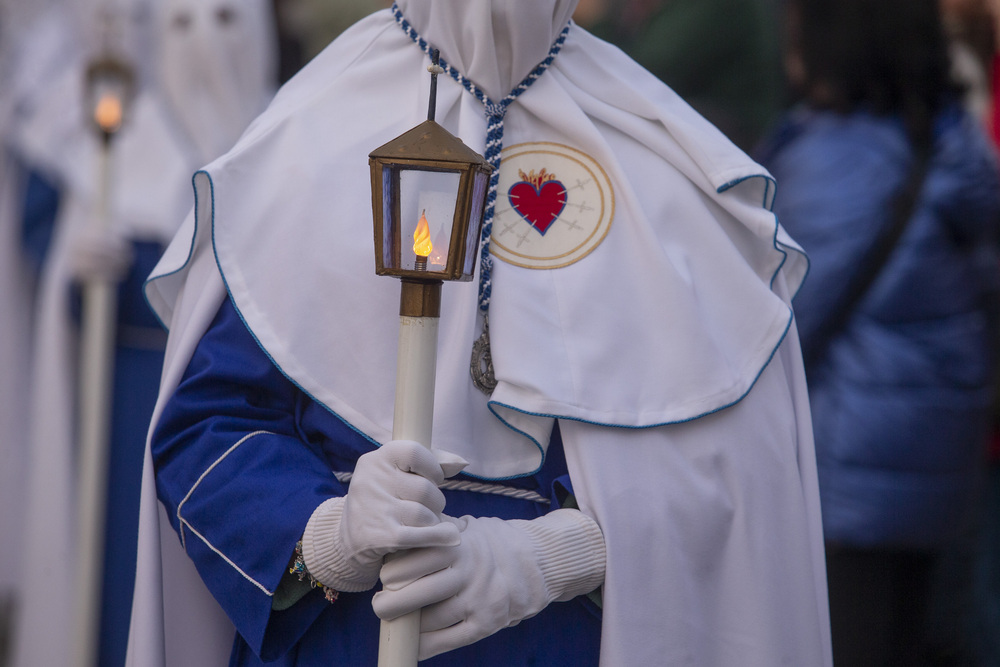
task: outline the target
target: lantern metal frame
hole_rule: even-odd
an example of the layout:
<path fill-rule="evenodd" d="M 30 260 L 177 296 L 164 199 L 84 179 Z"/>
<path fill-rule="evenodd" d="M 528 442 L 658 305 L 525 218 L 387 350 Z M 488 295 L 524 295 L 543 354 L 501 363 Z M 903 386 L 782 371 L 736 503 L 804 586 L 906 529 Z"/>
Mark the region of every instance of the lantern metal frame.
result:
<path fill-rule="evenodd" d="M 491 167 L 485 159 L 433 120 L 428 120 L 371 152 L 369 158 L 371 174 L 376 270 L 376 275 L 388 275 L 421 282 L 440 281 L 470 281 L 474 274 Z M 406 242 L 402 237 L 402 221 L 400 177 L 403 171 L 415 171 L 459 174 L 459 179 L 445 267 L 439 270 L 403 268 L 402 257 Z"/>

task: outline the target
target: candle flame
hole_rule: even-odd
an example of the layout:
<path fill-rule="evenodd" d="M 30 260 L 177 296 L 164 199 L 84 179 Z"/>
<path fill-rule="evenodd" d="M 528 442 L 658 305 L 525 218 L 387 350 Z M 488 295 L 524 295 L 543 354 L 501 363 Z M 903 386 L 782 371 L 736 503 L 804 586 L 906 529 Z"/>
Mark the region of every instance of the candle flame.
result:
<path fill-rule="evenodd" d="M 122 101 L 116 96 L 108 92 L 101 96 L 96 105 L 94 112 L 94 119 L 101 130 L 107 133 L 111 133 L 116 131 L 121 127 L 122 121 Z"/>
<path fill-rule="evenodd" d="M 413 236 L 414 240 L 413 250 L 415 254 L 422 257 L 426 257 L 430 255 L 433 249 L 428 223 L 426 218 L 425 211 L 423 211 Z"/>

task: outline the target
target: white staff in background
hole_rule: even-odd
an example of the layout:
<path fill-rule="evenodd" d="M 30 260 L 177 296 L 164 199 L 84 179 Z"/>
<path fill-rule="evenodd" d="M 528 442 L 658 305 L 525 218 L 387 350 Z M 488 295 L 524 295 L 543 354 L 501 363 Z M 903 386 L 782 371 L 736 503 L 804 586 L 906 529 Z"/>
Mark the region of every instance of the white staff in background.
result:
<path fill-rule="evenodd" d="M 97 664 L 101 611 L 110 429 L 112 404 L 118 281 L 109 276 L 94 275 L 85 282 L 82 289 L 78 417 L 79 470 L 80 552 L 75 624 L 75 654 L 79 667 L 90 667 Z M 107 58 L 88 66 L 86 92 L 94 126 L 101 139 L 96 173 L 98 180 L 97 208 L 91 223 L 98 234 L 108 232 L 111 225 L 112 143 L 127 115 L 126 109 L 133 94 L 133 73 L 126 63 Z"/>

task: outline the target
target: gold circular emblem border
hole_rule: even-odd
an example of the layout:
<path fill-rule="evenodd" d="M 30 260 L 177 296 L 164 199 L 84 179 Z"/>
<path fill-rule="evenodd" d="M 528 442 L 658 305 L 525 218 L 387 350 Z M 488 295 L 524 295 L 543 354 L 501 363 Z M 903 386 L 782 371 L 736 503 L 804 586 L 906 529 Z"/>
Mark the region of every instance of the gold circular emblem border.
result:
<path fill-rule="evenodd" d="M 615 194 L 609 178 L 598 162 L 584 152 L 566 145 L 553 142 L 527 142 L 506 147 L 502 153 L 511 152 L 507 156 L 501 155 L 501 168 L 505 159 L 509 159 L 529 153 L 552 154 L 576 162 L 591 175 L 601 196 L 600 214 L 593 230 L 578 246 L 564 253 L 544 258 L 536 258 L 510 249 L 491 236 L 490 254 L 507 263 L 519 267 L 537 270 L 547 270 L 565 267 L 574 264 L 587 256 L 602 243 L 612 225 L 615 207 Z M 603 225 L 603 233 L 587 250 L 570 261 L 559 264 L 540 266 L 513 261 L 509 256 L 518 257 L 540 261 L 551 261 L 577 253 L 593 239 Z M 496 253 L 494 249 L 498 245 L 508 257 Z M 549 150 L 539 150 L 534 147 L 549 147 Z M 600 179 L 591 167 L 591 165 L 600 173 Z"/>

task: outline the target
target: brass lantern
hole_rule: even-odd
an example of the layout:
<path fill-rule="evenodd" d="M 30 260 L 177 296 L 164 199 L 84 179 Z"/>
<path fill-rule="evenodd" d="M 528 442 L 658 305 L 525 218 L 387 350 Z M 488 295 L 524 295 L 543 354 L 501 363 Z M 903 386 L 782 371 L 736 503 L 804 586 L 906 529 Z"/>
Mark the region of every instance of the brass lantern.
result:
<path fill-rule="evenodd" d="M 370 153 L 370 160 L 375 243 L 376 274 L 394 276 L 421 282 L 471 280 L 474 274 L 491 167 L 484 158 L 433 120 L 428 120 Z"/>
<path fill-rule="evenodd" d="M 86 97 L 86 110 L 90 119 L 106 141 L 120 129 L 126 118 L 126 112 L 134 92 L 134 76 L 131 68 L 124 62 L 115 58 L 107 57 L 95 61 L 89 65 L 86 71 L 85 91 Z"/>

